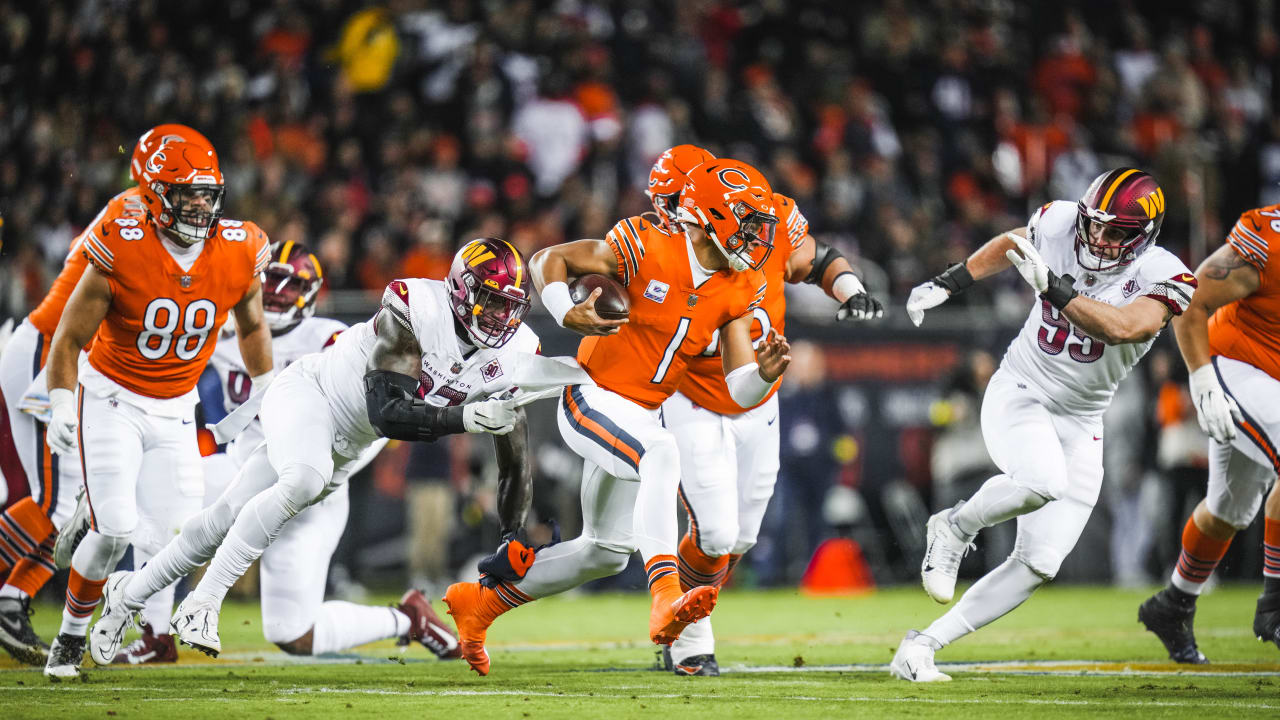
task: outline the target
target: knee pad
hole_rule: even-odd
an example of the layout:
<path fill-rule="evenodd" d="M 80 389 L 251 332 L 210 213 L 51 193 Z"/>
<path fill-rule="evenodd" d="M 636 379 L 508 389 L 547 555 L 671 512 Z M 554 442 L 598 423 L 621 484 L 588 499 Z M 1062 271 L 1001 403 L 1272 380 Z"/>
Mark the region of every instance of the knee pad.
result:
<path fill-rule="evenodd" d="M 221 498 L 201 512 L 188 519 L 184 524 L 181 530 L 182 535 L 186 538 L 206 556 L 212 556 L 234 523 L 236 512 Z"/>
<path fill-rule="evenodd" d="M 625 548 L 618 545 L 593 539 L 589 552 L 583 564 L 590 567 L 593 575 L 598 572 L 600 577 L 621 573 L 627 566 L 634 548 Z"/>
<path fill-rule="evenodd" d="M 645 452 L 640 461 L 641 466 L 654 466 L 657 471 L 667 473 L 680 467 L 680 457 L 679 450 L 674 438 L 668 431 L 660 434 L 645 447 Z"/>
<path fill-rule="evenodd" d="M 300 512 L 321 497 L 329 479 L 317 469 L 300 463 L 293 463 L 280 471 L 277 486 L 282 498 L 287 504 L 287 508 L 295 515 Z"/>
<path fill-rule="evenodd" d="M 104 577 L 114 569 L 130 543 L 130 538 L 106 535 L 96 530 L 90 530 L 76 549 L 72 559 L 72 568 L 85 577 Z"/>
<path fill-rule="evenodd" d="M 1030 491 L 1042 497 L 1047 501 L 1053 501 L 1061 499 L 1066 493 L 1068 485 L 1068 476 L 1065 467 L 1037 467 L 1033 472 L 1019 469 L 1007 474 L 1015 485 Z"/>
<path fill-rule="evenodd" d="M 736 516 L 736 507 L 729 512 L 721 512 L 725 517 L 710 517 L 704 516 L 698 518 L 697 541 L 698 548 L 709 557 L 717 558 L 736 552 L 735 547 L 738 540 L 739 528 Z"/>
<path fill-rule="evenodd" d="M 1065 559 L 1065 555 L 1054 549 L 1046 546 L 1040 546 L 1029 548 L 1015 547 L 1011 557 L 1021 563 L 1046 582 L 1053 580 Z"/>

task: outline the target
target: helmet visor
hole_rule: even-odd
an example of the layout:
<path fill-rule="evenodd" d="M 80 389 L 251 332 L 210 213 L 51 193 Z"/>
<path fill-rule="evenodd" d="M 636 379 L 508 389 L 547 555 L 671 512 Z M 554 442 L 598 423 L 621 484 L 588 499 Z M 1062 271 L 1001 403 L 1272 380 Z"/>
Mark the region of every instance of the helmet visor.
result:
<path fill-rule="evenodd" d="M 475 292 L 475 301 L 471 309 L 471 329 L 477 340 L 490 347 L 499 347 L 507 342 L 514 334 L 521 324 L 531 305 L 528 298 L 519 296 L 511 292 L 504 292 L 482 284 Z"/>
<path fill-rule="evenodd" d="M 731 208 L 739 223 L 738 230 L 725 241 L 725 249 L 735 255 L 753 269 L 759 269 L 767 259 L 773 248 L 777 218 L 767 213 L 756 210 L 745 202 L 735 202 Z"/>
<path fill-rule="evenodd" d="M 191 185 L 172 185 L 164 197 L 177 222 L 181 233 L 198 239 L 205 239 L 211 235 L 213 227 L 222 215 L 222 203 L 225 191 L 224 186 L 213 184 L 195 184 Z"/>
<path fill-rule="evenodd" d="M 298 276 L 290 265 L 275 262 L 263 272 L 263 311 L 283 313 L 293 307 L 299 307 L 305 304 L 305 298 L 311 281 Z"/>

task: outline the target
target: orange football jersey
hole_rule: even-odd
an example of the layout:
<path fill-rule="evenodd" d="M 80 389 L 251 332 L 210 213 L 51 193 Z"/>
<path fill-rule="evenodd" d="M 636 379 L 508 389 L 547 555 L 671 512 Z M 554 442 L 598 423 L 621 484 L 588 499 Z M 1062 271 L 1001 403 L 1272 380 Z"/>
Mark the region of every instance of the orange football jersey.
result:
<path fill-rule="evenodd" d="M 721 326 L 752 311 L 763 299 L 765 288 L 764 276 L 758 271 L 734 272 L 722 269 L 698 287 L 694 285 L 687 242 L 682 234 L 669 234 L 643 217 L 630 217 L 616 224 L 606 237 L 618 260 L 616 275 L 627 288 L 631 306 L 629 320 L 615 336 L 590 336 L 582 339 L 576 359 L 598 385 L 653 410 L 674 392 L 686 374 L 688 361 L 709 345 Z"/>
<path fill-rule="evenodd" d="M 1209 321 L 1210 352 L 1254 365 L 1280 381 L 1280 262 L 1269 262 L 1269 244 L 1275 241 L 1280 248 L 1280 204 L 1246 211 L 1228 235 L 1227 242 L 1245 261 L 1256 267 L 1260 275 L 1260 285 L 1253 294 L 1218 309 Z"/>
<path fill-rule="evenodd" d="M 754 311 L 756 318 L 752 331 L 753 340 L 759 340 L 772 328 L 784 335 L 786 301 L 784 292 L 789 258 L 808 233 L 808 224 L 794 200 L 778 193 L 774 193 L 774 202 L 779 214 L 779 226 L 773 250 L 761 270 L 767 283 L 764 299 Z M 688 373 L 678 389 L 696 405 L 720 414 L 735 415 L 745 411 L 731 397 L 724 377 L 718 333 L 699 355 L 689 361 Z M 776 383 L 762 402 L 766 401 L 776 392 L 781 383 Z"/>
<path fill-rule="evenodd" d="M 254 223 L 222 219 L 214 236 L 204 242 L 198 259 L 185 271 L 163 245 L 156 227 L 149 217 L 130 215 L 125 201 L 111 201 L 101 220 L 86 231 L 82 251 L 88 261 L 106 276 L 113 296 L 110 307 L 95 336 L 89 354 L 90 365 L 122 387 L 143 396 L 165 399 L 181 396 L 193 390 L 216 344 L 216 335 L 230 309 L 241 300 L 270 259 L 267 235 Z"/>
<path fill-rule="evenodd" d="M 88 264 L 82 249 L 85 238 L 93 228 L 102 222 L 109 208 L 116 207 L 128 217 L 142 218 L 146 212 L 136 185 L 117 195 L 73 241 L 63 268 L 55 279 L 47 295 L 27 318 L 43 336 L 52 338 L 67 302 L 71 294 Z"/>

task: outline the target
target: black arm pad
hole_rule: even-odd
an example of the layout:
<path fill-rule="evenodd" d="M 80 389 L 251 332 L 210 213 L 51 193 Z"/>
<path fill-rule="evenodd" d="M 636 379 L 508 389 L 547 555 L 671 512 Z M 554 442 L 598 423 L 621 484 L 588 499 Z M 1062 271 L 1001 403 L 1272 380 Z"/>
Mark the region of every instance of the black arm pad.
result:
<path fill-rule="evenodd" d="M 830 264 L 839 258 L 843 258 L 843 254 L 837 249 L 822 241 L 815 239 L 815 253 L 811 270 L 803 282 L 820 286 L 826 271 Z"/>
<path fill-rule="evenodd" d="M 974 284 L 974 279 L 968 270 L 966 264 L 962 262 L 953 265 L 932 280 L 936 284 L 947 289 L 950 295 L 954 296 Z"/>
<path fill-rule="evenodd" d="M 366 405 L 370 423 L 382 436 L 393 439 L 415 441 L 419 440 L 432 441 L 443 435 L 465 432 L 463 420 L 463 406 L 437 407 L 426 403 L 416 397 L 418 381 L 412 377 L 391 371 L 371 370 L 364 377 L 366 393 Z"/>

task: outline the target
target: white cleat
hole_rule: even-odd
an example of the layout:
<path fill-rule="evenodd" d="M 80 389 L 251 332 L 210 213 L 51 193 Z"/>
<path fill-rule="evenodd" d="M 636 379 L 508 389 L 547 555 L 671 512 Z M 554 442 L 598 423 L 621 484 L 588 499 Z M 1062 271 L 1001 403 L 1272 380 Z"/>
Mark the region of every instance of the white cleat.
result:
<path fill-rule="evenodd" d="M 221 647 L 218 632 L 218 624 L 220 608 L 211 603 L 198 601 L 189 594 L 179 605 L 171 620 L 171 630 L 180 641 L 212 657 L 216 658 L 221 651 Z"/>
<path fill-rule="evenodd" d="M 926 636 L 912 629 L 904 638 L 889 666 L 890 675 L 911 682 L 949 682 L 953 678 L 938 670 L 934 661 L 935 649 Z"/>
<path fill-rule="evenodd" d="M 103 609 L 99 620 L 90 628 L 89 637 L 90 654 L 95 664 L 102 666 L 111 664 L 120 649 L 125 633 L 135 626 L 136 611 L 129 609 L 124 603 L 124 591 L 133 573 L 128 571 L 120 571 L 110 574 L 103 589 Z"/>
<path fill-rule="evenodd" d="M 930 517 L 926 529 L 926 548 L 922 564 L 922 582 L 925 592 L 938 603 L 947 604 L 953 599 L 959 567 L 964 554 L 973 547 L 971 540 L 964 538 L 950 521 L 949 517 L 953 510 L 946 509 Z"/>

